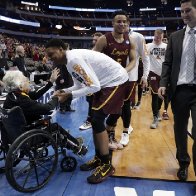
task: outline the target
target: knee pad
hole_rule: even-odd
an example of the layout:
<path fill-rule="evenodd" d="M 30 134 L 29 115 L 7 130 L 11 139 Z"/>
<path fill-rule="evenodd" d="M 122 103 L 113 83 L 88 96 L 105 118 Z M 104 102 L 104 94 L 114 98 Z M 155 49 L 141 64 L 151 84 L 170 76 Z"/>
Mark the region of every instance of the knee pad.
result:
<path fill-rule="evenodd" d="M 104 122 L 106 117 L 106 115 L 102 112 L 97 111 L 93 113 L 93 115 L 92 122 L 91 122 L 93 130 L 96 135 L 96 133 L 100 133 L 104 131 L 105 131 L 105 126 Z"/>

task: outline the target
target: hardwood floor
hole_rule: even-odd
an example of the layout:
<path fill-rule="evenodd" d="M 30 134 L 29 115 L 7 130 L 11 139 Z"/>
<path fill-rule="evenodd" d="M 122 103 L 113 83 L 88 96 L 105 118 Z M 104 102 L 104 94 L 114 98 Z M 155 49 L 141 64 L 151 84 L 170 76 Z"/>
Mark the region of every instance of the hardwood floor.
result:
<path fill-rule="evenodd" d="M 132 117 L 131 124 L 134 129 L 130 136 L 130 141 L 129 145 L 122 150 L 114 151 L 113 156 L 112 162 L 116 169 L 115 176 L 125 176 L 146 178 L 157 179 L 178 180 L 176 173 L 178 168 L 178 164 L 175 158 L 175 151 L 176 151 L 173 132 L 173 117 L 171 112 L 170 105 L 168 111 L 170 118 L 169 120 L 162 120 L 159 124 L 158 129 L 150 129 L 150 125 L 152 121 L 151 102 L 151 95 L 149 94 L 142 97 L 142 104 L 139 110 L 132 110 Z M 189 168 L 189 174 L 188 181 L 195 181 L 195 177 L 192 163 L 191 161 Z M 119 120 L 116 130 L 116 135 L 119 142 L 122 129 L 122 122 L 123 121 Z M 192 151 L 191 153 L 192 144 L 192 140 L 189 136 L 189 153 L 192 158 Z M 191 123 L 189 123 L 189 127 L 191 127 Z"/>

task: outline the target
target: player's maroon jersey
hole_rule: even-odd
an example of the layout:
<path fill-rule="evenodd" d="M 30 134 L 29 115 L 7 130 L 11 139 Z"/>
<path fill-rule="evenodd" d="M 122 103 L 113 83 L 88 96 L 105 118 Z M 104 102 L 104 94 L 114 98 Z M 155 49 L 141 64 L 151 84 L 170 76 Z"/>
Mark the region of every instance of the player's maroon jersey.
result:
<path fill-rule="evenodd" d="M 127 58 L 129 57 L 130 47 L 131 45 L 130 40 L 128 34 L 129 33 L 124 33 L 124 41 L 122 43 L 118 43 L 114 38 L 111 32 L 110 33 L 106 33 L 105 35 L 107 42 L 107 46 L 103 49 L 103 53 L 107 55 L 113 59 L 118 62 L 125 68 L 127 63 Z"/>

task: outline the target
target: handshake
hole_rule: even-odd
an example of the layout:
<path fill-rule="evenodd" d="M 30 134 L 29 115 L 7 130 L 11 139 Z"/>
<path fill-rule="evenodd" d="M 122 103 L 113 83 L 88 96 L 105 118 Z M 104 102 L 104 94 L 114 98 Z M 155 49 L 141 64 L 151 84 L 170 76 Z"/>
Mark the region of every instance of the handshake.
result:
<path fill-rule="evenodd" d="M 53 93 L 53 97 L 58 97 L 59 102 L 61 103 L 65 102 L 68 98 L 72 97 L 72 96 L 71 92 L 66 92 L 63 90 L 58 90 Z"/>

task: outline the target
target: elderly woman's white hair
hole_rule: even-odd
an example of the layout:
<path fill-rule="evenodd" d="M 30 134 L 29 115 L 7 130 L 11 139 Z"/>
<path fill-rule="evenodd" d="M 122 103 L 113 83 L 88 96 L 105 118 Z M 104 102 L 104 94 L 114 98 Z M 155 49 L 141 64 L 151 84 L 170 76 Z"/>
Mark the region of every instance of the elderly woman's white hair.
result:
<path fill-rule="evenodd" d="M 20 45 L 16 47 L 16 57 L 20 55 L 22 55 L 23 57 L 24 53 L 24 47 L 21 45 Z"/>
<path fill-rule="evenodd" d="M 3 78 L 3 82 L 5 86 L 5 89 L 9 92 L 15 90 L 20 89 L 20 88 L 24 81 L 25 77 L 21 71 L 17 70 L 13 70 L 11 71 L 7 71 L 4 77 Z"/>

